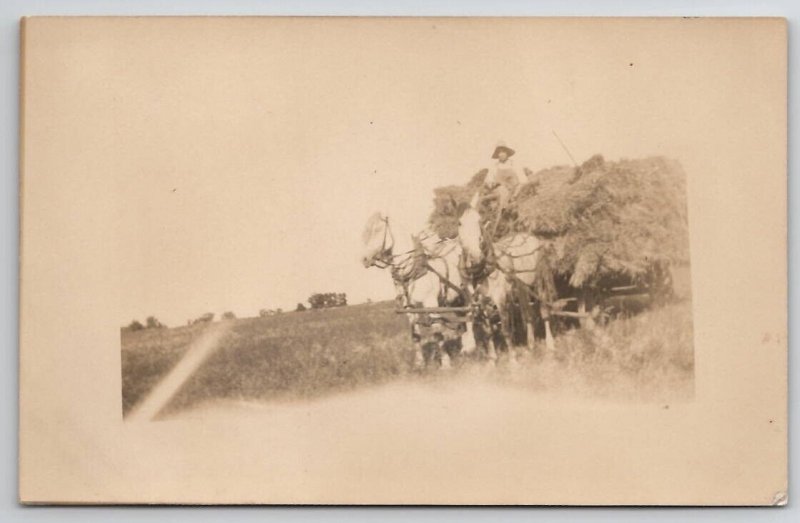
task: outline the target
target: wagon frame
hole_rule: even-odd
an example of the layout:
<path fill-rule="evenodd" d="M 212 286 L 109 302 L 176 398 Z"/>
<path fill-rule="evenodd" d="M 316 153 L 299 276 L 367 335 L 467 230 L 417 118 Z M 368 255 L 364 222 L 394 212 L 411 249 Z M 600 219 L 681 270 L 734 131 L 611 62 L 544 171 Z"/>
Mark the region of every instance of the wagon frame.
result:
<path fill-rule="evenodd" d="M 592 329 L 596 323 L 606 321 L 609 316 L 608 301 L 617 298 L 648 296 L 652 303 L 671 291 L 671 287 L 666 289 L 651 285 L 626 285 L 611 287 L 606 289 L 590 291 L 585 289 L 577 296 L 560 298 L 552 301 L 544 303 L 548 316 L 559 317 L 579 320 L 581 327 Z M 465 306 L 415 307 L 395 308 L 394 313 L 399 314 L 431 315 L 447 316 L 447 322 L 456 323 L 465 323 L 473 321 L 477 315 L 485 315 L 484 306 L 473 300 L 469 300 L 472 305 Z M 576 304 L 577 311 L 563 310 L 572 304 Z M 536 300 L 532 298 L 530 304 L 535 304 Z"/>

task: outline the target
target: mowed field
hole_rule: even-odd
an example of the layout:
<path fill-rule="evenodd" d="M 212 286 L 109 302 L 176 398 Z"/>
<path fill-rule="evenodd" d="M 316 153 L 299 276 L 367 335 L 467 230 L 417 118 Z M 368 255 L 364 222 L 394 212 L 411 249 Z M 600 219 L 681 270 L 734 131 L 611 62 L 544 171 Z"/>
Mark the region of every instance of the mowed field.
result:
<path fill-rule="evenodd" d="M 341 391 L 379 383 L 405 375 L 410 371 L 413 355 L 407 323 L 403 317 L 393 313 L 394 301 L 329 309 L 286 313 L 269 317 L 232 320 L 221 345 L 188 381 L 165 409 L 166 414 L 212 399 L 269 400 L 308 398 L 335 391 Z M 200 324 L 183 327 L 122 332 L 122 393 L 123 411 L 126 415 L 181 358 L 193 340 L 199 337 L 208 326 Z"/>
<path fill-rule="evenodd" d="M 531 394 L 550 393 L 631 400 L 662 401 L 693 396 L 694 366 L 691 302 L 685 293 L 679 293 L 675 302 L 631 316 L 617 319 L 593 330 L 569 329 L 556 336 L 556 352 L 535 356 L 519 348 L 521 367 L 512 370 L 501 364 L 490 369 L 475 357 L 463 357 L 451 372 L 418 372 L 413 369 L 413 349 L 405 317 L 393 313 L 394 302 L 356 305 L 332 309 L 284 313 L 273 317 L 232 320 L 219 346 L 181 388 L 160 414 L 163 418 L 200 405 L 233 401 L 284 402 L 317 398 L 336 393 L 359 390 L 394 381 L 454 380 L 463 375 L 528 390 Z M 208 325 L 122 332 L 122 409 L 126 416 L 176 364 Z"/>

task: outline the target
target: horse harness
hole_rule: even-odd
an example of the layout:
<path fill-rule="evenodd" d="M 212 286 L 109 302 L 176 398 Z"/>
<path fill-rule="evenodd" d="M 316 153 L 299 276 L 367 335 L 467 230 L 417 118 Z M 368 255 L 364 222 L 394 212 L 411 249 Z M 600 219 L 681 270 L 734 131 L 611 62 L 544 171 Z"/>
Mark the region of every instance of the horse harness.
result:
<path fill-rule="evenodd" d="M 498 261 L 499 256 L 496 251 L 496 247 L 489 239 L 483 226 L 481 226 L 481 238 L 480 243 L 481 257 L 478 263 L 470 263 L 464 250 L 458 264 L 463 276 L 471 282 L 474 288 L 496 270 L 499 270 L 506 278 L 509 283 L 522 286 L 534 300 L 545 303 L 535 292 L 532 286 L 521 279 L 518 274 L 536 271 L 532 269 L 526 270 L 507 269 L 502 267 Z M 540 245 L 531 251 L 521 254 L 514 254 L 501 250 L 501 256 L 516 259 L 533 255 L 544 246 Z"/>
<path fill-rule="evenodd" d="M 410 283 L 419 279 L 427 273 L 427 262 L 425 253 L 418 249 L 394 256 L 392 262 L 389 264 L 393 281 L 403 289 L 403 296 L 405 299 L 405 303 L 410 303 L 409 288 Z M 394 258 L 399 258 L 406 257 L 399 262 L 395 262 Z"/>
<path fill-rule="evenodd" d="M 391 234 L 389 226 L 389 220 L 386 216 L 383 220 L 386 225 L 380 251 L 373 261 L 373 265 L 382 268 L 389 268 L 394 282 L 403 291 L 396 296 L 398 300 L 402 299 L 405 305 L 410 306 L 411 302 L 409 291 L 409 287 L 411 283 L 421 278 L 430 271 L 438 277 L 440 285 L 439 296 L 439 303 L 444 304 L 448 289 L 454 290 L 464 299 L 465 303 L 469 303 L 469 295 L 465 289 L 454 284 L 449 277 L 449 265 L 445 263 L 445 274 L 443 274 L 430 264 L 430 259 L 435 258 L 445 259 L 441 253 L 434 254 L 427 252 L 421 243 L 410 251 L 396 255 L 392 253 L 392 247 L 386 244 Z M 447 319 L 441 316 L 431 318 L 425 315 L 426 319 L 425 323 L 450 323 Z"/>
<path fill-rule="evenodd" d="M 430 272 L 437 276 L 440 286 L 438 294 L 439 305 L 445 305 L 448 288 L 454 290 L 463 298 L 465 303 L 469 302 L 467 291 L 452 282 L 449 277 L 449 268 L 446 262 L 444 274 L 436 269 L 429 261 L 434 258 L 444 259 L 442 255 L 427 252 L 421 245 L 412 250 L 398 255 L 390 255 L 382 261 L 391 269 L 391 274 L 396 286 L 403 291 L 396 296 L 407 307 L 413 307 L 409 293 L 411 283 L 421 278 Z M 464 328 L 461 322 L 453 322 L 445 316 L 441 315 L 419 314 L 415 323 L 420 327 L 436 328 L 436 325 L 452 330 L 459 331 Z M 414 332 L 411 336 L 419 336 L 420 332 Z M 435 331 L 441 337 L 441 331 Z M 401 261 L 394 261 L 401 257 Z"/>
<path fill-rule="evenodd" d="M 477 287 L 478 283 L 486 279 L 495 269 L 499 269 L 496 258 L 494 247 L 489 240 L 484 229 L 483 225 L 480 226 L 481 231 L 480 246 L 481 255 L 479 262 L 473 262 L 468 259 L 467 252 L 463 249 L 459 262 L 459 268 L 465 280 L 470 281 L 473 287 Z"/>

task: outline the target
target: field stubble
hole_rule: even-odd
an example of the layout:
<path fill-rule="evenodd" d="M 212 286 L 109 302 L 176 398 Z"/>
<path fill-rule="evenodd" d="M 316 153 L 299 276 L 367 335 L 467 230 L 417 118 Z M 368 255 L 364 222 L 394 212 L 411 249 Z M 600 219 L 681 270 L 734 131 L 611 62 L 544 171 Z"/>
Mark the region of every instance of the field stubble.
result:
<path fill-rule="evenodd" d="M 476 380 L 530 390 L 531 394 L 553 394 L 632 401 L 668 401 L 689 399 L 693 396 L 694 372 L 691 303 L 687 298 L 628 318 L 617 319 L 593 330 L 572 329 L 556 337 L 556 352 L 537 358 L 519 348 L 520 366 L 513 371 L 502 363 L 491 369 L 465 356 L 454 371 L 419 373 L 413 370 L 413 351 L 406 319 L 393 313 L 394 302 L 357 305 L 334 309 L 285 313 L 274 317 L 233 320 L 220 346 L 181 388 L 160 415 L 167 416 L 192 408 L 221 401 L 257 402 L 306 400 L 398 381 L 472 383 Z M 193 340 L 202 334 L 206 326 L 193 326 L 122 333 L 122 412 L 127 415 L 182 357 Z"/>

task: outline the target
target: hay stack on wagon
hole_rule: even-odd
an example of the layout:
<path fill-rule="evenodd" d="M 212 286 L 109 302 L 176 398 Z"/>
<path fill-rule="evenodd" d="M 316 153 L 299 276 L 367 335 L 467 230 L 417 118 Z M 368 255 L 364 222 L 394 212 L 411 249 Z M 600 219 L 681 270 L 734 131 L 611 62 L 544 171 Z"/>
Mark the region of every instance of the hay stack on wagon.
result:
<path fill-rule="evenodd" d="M 654 269 L 689 263 L 685 174 L 678 162 L 662 157 L 613 161 L 607 161 L 597 154 L 578 167 L 558 166 L 527 174 L 528 182 L 522 185 L 497 228 L 499 236 L 514 231 L 530 232 L 548 243 L 547 262 L 555 277 L 567 282 L 573 288 L 592 287 L 621 276 L 634 281 L 644 281 Z M 466 185 L 441 187 L 435 190 L 434 209 L 430 217 L 430 225 L 441 236 L 451 238 L 457 235 L 458 215 L 482 184 L 487 171 L 480 171 Z"/>
<path fill-rule="evenodd" d="M 466 205 L 483 184 L 488 172 L 486 168 L 473 175 L 467 185 L 452 185 L 434 188 L 434 210 L 429 219 L 429 223 L 434 231 L 442 238 L 455 238 L 458 234 L 458 217 L 464 205 Z"/>

